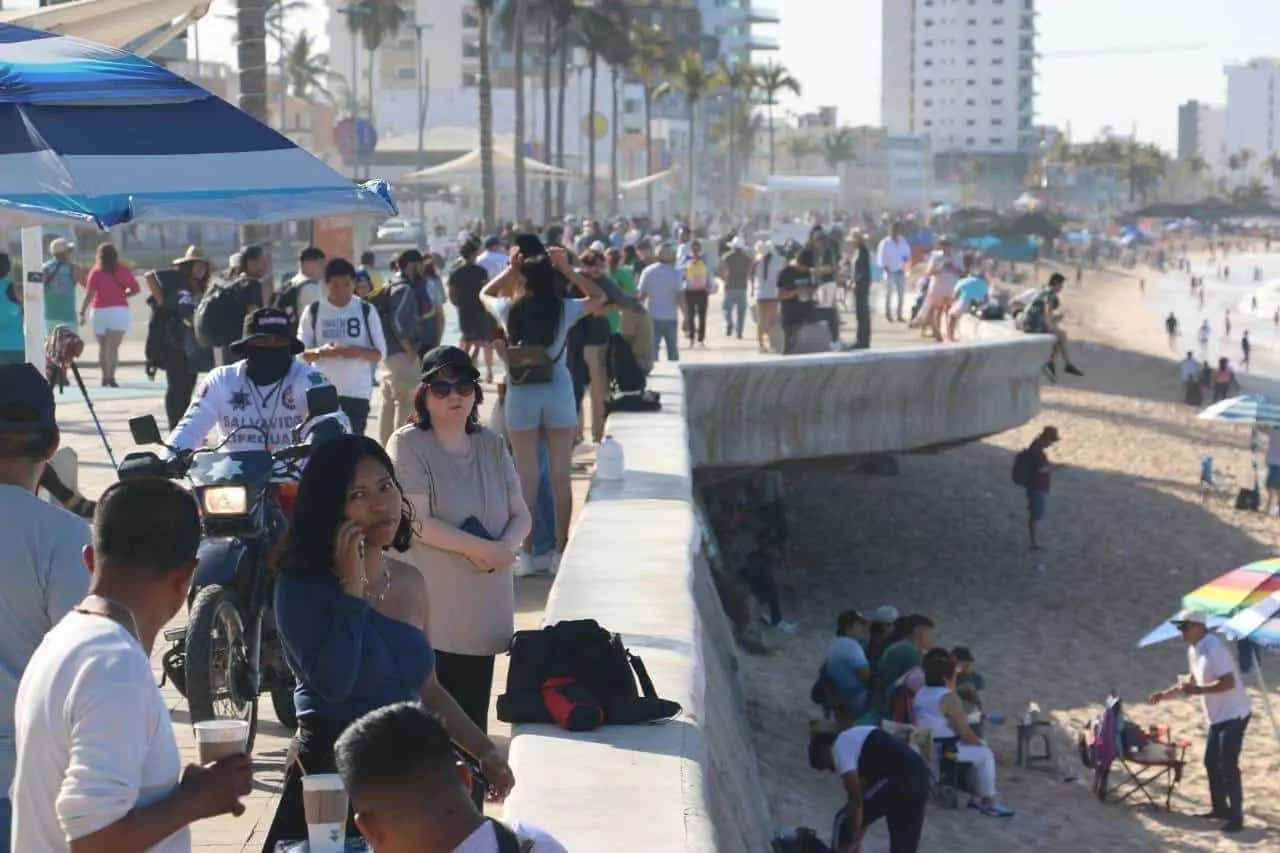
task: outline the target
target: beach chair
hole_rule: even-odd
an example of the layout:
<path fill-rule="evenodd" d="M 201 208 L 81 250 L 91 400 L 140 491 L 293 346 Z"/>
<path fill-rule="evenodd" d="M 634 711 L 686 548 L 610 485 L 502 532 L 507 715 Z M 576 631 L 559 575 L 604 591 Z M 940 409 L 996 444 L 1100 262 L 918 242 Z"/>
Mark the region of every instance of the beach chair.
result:
<path fill-rule="evenodd" d="M 1094 774 L 1094 791 L 1100 801 L 1121 803 L 1136 799 L 1158 809 L 1171 810 L 1172 793 L 1182 779 L 1186 751 L 1191 743 L 1185 739 L 1173 743 L 1167 726 L 1157 728 L 1155 737 L 1150 736 L 1139 727 L 1125 722 L 1121 699 L 1113 694 L 1108 700 L 1101 717 L 1094 721 L 1082 737 L 1082 756 Z M 1118 764 L 1120 778 L 1111 778 Z"/>

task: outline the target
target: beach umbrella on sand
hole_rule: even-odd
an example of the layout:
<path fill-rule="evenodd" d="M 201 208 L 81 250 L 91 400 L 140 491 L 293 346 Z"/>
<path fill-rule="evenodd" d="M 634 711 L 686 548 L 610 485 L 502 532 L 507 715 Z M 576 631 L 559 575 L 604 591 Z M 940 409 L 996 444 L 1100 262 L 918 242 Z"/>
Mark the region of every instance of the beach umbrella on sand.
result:
<path fill-rule="evenodd" d="M 1198 611 L 1207 614 L 1206 627 L 1221 630 L 1233 639 L 1250 639 L 1257 644 L 1280 647 L 1280 622 L 1270 623 L 1271 618 L 1280 612 L 1280 558 L 1269 558 L 1234 569 L 1197 588 L 1182 599 L 1182 609 Z M 1170 621 L 1166 621 L 1139 641 L 1140 648 L 1178 636 Z M 1257 661 L 1257 679 L 1265 710 L 1280 742 L 1280 732 L 1269 699 L 1268 689 L 1262 674 L 1261 662 Z M 1276 637 L 1275 643 L 1264 642 L 1269 637 Z M 1266 604 L 1275 601 L 1274 607 Z"/>
<path fill-rule="evenodd" d="M 1280 403 L 1264 395 L 1254 394 L 1233 397 L 1214 404 L 1203 410 L 1197 415 L 1198 419 L 1250 424 L 1251 430 L 1250 443 L 1251 465 L 1254 477 L 1254 490 L 1258 490 L 1259 480 L 1258 451 L 1258 433 L 1260 427 L 1269 427 L 1280 426 Z"/>

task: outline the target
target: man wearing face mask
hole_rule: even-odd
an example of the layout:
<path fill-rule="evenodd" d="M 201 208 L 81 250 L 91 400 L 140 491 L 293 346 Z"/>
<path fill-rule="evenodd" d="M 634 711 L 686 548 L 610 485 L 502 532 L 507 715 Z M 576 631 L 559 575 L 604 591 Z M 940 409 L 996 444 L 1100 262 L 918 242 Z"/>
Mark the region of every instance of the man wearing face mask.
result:
<path fill-rule="evenodd" d="M 331 384 L 322 372 L 295 357 L 304 350 L 303 344 L 294 337 L 292 321 L 284 311 L 269 308 L 257 310 L 246 319 L 242 338 L 228 347 L 242 361 L 214 369 L 196 391 L 194 399 L 167 442 L 175 448 L 193 450 L 199 447 L 212 429 L 219 441 L 229 436 L 227 451 L 266 450 L 273 451 L 292 444 L 292 429 L 309 418 L 306 395 L 309 388 Z"/>

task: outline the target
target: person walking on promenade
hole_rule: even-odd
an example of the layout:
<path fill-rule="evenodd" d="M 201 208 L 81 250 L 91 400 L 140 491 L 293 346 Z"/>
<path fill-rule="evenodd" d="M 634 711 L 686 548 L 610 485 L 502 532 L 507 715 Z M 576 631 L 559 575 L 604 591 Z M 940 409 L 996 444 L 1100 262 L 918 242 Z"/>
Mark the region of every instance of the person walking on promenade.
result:
<path fill-rule="evenodd" d="M 99 346 L 99 357 L 103 387 L 119 387 L 115 377 L 121 343 L 130 326 L 128 300 L 140 292 L 140 286 L 131 270 L 119 260 L 116 248 L 110 243 L 101 243 L 97 250 L 95 264 L 88 274 L 85 287 L 86 291 L 80 310 L 80 325 L 87 325 L 88 309 L 93 306 L 93 330 Z"/>
<path fill-rule="evenodd" d="M 659 248 L 657 262 L 645 267 L 640 275 L 638 287 L 638 295 L 652 319 L 654 329 L 652 361 L 656 366 L 661 348 L 664 342 L 667 362 L 679 361 L 679 330 L 681 313 L 687 311 L 686 295 L 682 290 L 682 275 L 674 265 L 676 249 L 667 242 Z"/>
<path fill-rule="evenodd" d="M 83 268 L 73 262 L 70 256 L 76 245 L 65 238 L 55 238 L 49 245 L 50 258 L 43 266 L 45 297 L 45 323 L 47 333 L 58 325 L 66 325 L 78 334 L 79 330 L 75 288 L 84 287 L 86 283 L 86 274 Z"/>
<path fill-rule="evenodd" d="M 685 331 L 691 349 L 696 345 L 705 345 L 706 318 L 709 304 L 709 296 L 715 288 L 710 268 L 703 257 L 701 241 L 695 239 L 690 245 L 690 259 L 681 269 L 683 278 L 683 287 L 686 303 Z"/>
<path fill-rule="evenodd" d="M 427 265 L 422 254 L 416 249 L 407 249 L 398 256 L 396 270 L 381 301 L 375 297 L 375 306 L 380 301 L 385 304 L 388 323 L 384 327 L 387 337 L 387 356 L 382 362 L 378 379 L 382 400 L 379 422 L 379 437 L 384 446 L 396 429 L 408 422 L 413 410 L 413 394 L 418 385 L 421 356 L 442 342 L 445 325 L 444 308 L 445 292 L 437 278 L 426 276 Z"/>
<path fill-rule="evenodd" d="M 212 267 L 199 247 L 191 246 L 182 257 L 174 259 L 171 270 L 155 270 L 143 276 L 150 290 L 148 302 L 152 310 L 146 347 L 147 364 L 164 371 L 166 375 L 165 409 L 169 430 L 174 428 L 188 408 L 200 373 L 214 369 L 213 349 L 200 346 L 194 331 L 194 313 L 209 285 Z"/>
<path fill-rule="evenodd" d="M 870 292 L 872 274 L 870 253 L 863 234 L 859 231 L 854 233 L 853 279 L 854 287 L 855 309 L 857 325 L 854 349 L 869 349 L 871 345 L 871 325 Z"/>
<path fill-rule="evenodd" d="M 731 239 L 729 251 L 720 259 L 719 273 L 724 282 L 723 311 L 726 323 L 726 336 L 735 336 L 742 340 L 747 309 L 747 294 L 752 258 L 746 251 L 746 245 L 742 238 L 736 236 Z"/>
<path fill-rule="evenodd" d="M 885 318 L 887 322 L 900 322 L 904 322 L 903 307 L 906 270 L 911 261 L 912 251 L 909 243 L 901 234 L 901 227 L 895 223 L 891 228 L 890 234 L 881 240 L 878 246 L 876 262 L 882 271 L 885 293 Z M 896 295 L 896 316 L 892 308 L 892 301 Z"/>
<path fill-rule="evenodd" d="M 1211 800 L 1211 810 L 1199 816 L 1207 819 L 1223 820 L 1222 832 L 1235 833 L 1243 829 L 1243 796 L 1239 760 L 1245 734 L 1251 715 L 1251 701 L 1245 690 L 1234 658 L 1223 641 L 1207 630 L 1205 613 L 1184 609 L 1171 620 L 1188 647 L 1189 674 L 1180 676 L 1176 684 L 1151 694 L 1147 699 L 1151 705 L 1180 696 L 1200 696 L 1209 727 L 1204 760 Z"/>

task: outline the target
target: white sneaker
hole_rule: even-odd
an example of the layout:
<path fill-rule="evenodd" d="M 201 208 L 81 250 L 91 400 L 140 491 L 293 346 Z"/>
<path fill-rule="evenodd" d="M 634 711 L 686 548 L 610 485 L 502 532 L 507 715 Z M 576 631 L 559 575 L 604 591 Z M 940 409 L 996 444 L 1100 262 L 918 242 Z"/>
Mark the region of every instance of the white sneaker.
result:
<path fill-rule="evenodd" d="M 516 577 L 529 577 L 537 574 L 538 570 L 533 563 L 533 559 L 527 551 L 521 551 L 518 556 L 517 562 L 513 572 Z"/>
<path fill-rule="evenodd" d="M 552 577 L 555 577 L 558 573 L 563 554 L 560 552 L 552 552 L 549 567 L 549 572 Z"/>
<path fill-rule="evenodd" d="M 773 625 L 774 629 L 782 633 L 789 634 L 795 634 L 798 629 L 797 625 L 784 620 Z"/>
<path fill-rule="evenodd" d="M 553 552 L 546 552 L 532 557 L 532 563 L 535 571 L 540 573 L 550 571 L 554 556 Z"/>

